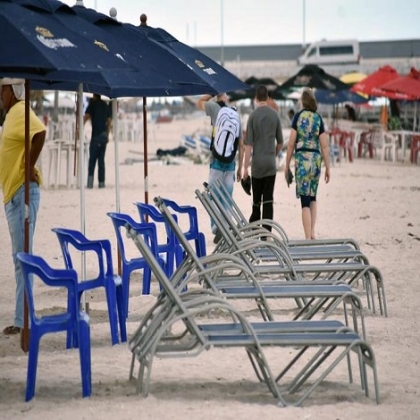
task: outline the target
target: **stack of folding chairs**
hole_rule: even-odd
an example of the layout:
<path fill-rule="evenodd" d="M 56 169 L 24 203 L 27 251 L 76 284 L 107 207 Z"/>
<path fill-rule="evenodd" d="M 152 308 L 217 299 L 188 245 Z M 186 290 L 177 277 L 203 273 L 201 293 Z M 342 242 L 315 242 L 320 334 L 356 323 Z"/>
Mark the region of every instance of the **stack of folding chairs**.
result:
<path fill-rule="evenodd" d="M 375 280 L 381 314 L 386 314 L 386 303 L 381 272 L 371 265 L 354 240 L 313 241 L 309 243 L 289 240 L 279 225 L 271 233 L 257 225 L 248 224 L 235 209 L 235 202 L 226 203 L 222 198 L 227 193 L 219 186 L 205 187 L 203 192 L 196 191 L 197 196 L 222 233 L 222 239 L 210 255 L 198 254 L 184 234 L 178 223 L 174 208 L 168 209 L 168 200 L 156 196 L 155 203 L 183 251 L 183 260 L 170 277 L 164 271 L 146 242 L 129 224 L 125 227 L 159 283 L 161 291 L 155 304 L 149 311 L 130 340 L 129 347 L 133 354 L 130 377 L 134 377 L 135 362 L 140 363 L 137 377 L 138 391 L 148 395 L 153 359 L 157 356 L 198 356 L 202 351 L 215 347 L 241 347 L 245 349 L 259 381 L 265 383 L 280 405 L 300 405 L 343 359 L 347 360 L 349 381 L 353 381 L 351 354 L 356 352 L 362 389 L 368 394 L 367 366 L 372 368 L 376 399 L 379 403 L 379 390 L 374 353 L 367 341 L 362 300 L 354 287 L 360 282 L 365 291 L 369 307 L 375 312 L 373 285 Z M 293 319 L 277 320 L 270 304 L 271 299 L 294 299 L 299 307 Z M 286 347 L 292 351 L 291 359 L 282 362 L 276 374 L 266 356 L 267 347 Z M 252 323 L 234 306 L 237 299 L 246 299 L 255 303 L 261 315 L 262 321 Z M 216 323 L 202 322 L 204 316 L 215 312 L 228 314 Z M 331 319 L 342 306 L 343 320 Z"/>

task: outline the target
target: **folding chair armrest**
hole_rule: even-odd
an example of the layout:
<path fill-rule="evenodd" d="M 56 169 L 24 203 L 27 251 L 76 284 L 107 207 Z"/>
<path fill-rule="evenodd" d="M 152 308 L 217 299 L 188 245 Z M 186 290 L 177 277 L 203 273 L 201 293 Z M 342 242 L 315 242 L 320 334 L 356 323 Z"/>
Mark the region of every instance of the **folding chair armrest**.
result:
<path fill-rule="evenodd" d="M 251 222 L 244 226 L 245 227 L 249 226 L 250 227 L 257 227 L 262 225 L 266 225 L 271 226 L 272 230 L 279 235 L 280 239 L 287 242 L 288 241 L 288 237 L 284 230 L 278 223 L 273 220 L 269 219 L 262 219 L 257 221 Z"/>

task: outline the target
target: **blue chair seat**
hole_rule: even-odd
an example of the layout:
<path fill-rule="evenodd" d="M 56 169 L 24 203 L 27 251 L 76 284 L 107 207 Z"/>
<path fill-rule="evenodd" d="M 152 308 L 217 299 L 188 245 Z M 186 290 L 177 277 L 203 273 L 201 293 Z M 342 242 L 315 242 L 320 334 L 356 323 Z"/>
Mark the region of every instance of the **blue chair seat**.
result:
<path fill-rule="evenodd" d="M 178 267 L 182 262 L 184 258 L 183 250 L 172 230 L 168 225 L 165 218 L 155 206 L 140 202 L 135 202 L 140 218 L 141 222 L 145 223 L 149 222 L 149 218 L 156 226 L 156 231 L 157 233 L 160 225 L 164 227 L 166 234 L 166 238 L 164 242 L 158 240 L 157 247 L 157 251 L 159 255 L 164 261 L 164 271 L 168 278 L 171 277 L 176 267 Z M 177 216 L 175 215 L 175 220 L 177 220 Z"/>
<path fill-rule="evenodd" d="M 152 252 L 163 268 L 165 263 L 158 253 L 157 248 L 157 239 L 156 228 L 153 223 L 140 223 L 133 220 L 131 216 L 122 213 L 110 212 L 106 214 L 111 218 L 113 224 L 117 239 L 118 248 L 120 253 L 122 270 L 121 269 L 122 285 L 123 289 L 126 313 L 126 317 L 128 317 L 129 298 L 130 278 L 132 272 L 138 270 L 143 270 L 143 275 L 142 294 L 150 294 L 151 269 L 145 259 L 141 256 L 137 257 L 129 258 L 126 251 L 125 241 L 126 235 L 126 225 L 131 225 L 139 235 L 141 235 L 149 246 Z"/>
<path fill-rule="evenodd" d="M 69 269 L 74 269 L 74 264 L 72 258 L 72 248 L 78 252 L 89 252 L 96 254 L 97 262 L 97 266 L 96 277 L 80 281 L 77 286 L 79 303 L 83 292 L 101 287 L 105 288 L 110 326 L 112 345 L 119 344 L 118 324 L 120 330 L 121 342 L 127 342 L 124 293 L 121 279 L 113 273 L 113 269 L 111 245 L 108 239 L 88 240 L 81 232 L 72 229 L 58 228 L 53 228 L 52 231 L 56 233 L 62 251 L 65 267 Z M 67 337 L 71 341 L 77 337 Z M 74 342 L 73 345 L 78 345 Z"/>
<path fill-rule="evenodd" d="M 16 255 L 23 272 L 30 322 L 30 336 L 26 391 L 25 400 L 29 401 L 35 396 L 35 391 L 39 346 L 42 336 L 46 334 L 66 331 L 68 335 L 76 333 L 79 352 L 82 381 L 82 393 L 83 397 L 91 396 L 91 351 L 89 318 L 86 313 L 80 312 L 78 293 L 78 280 L 76 271 L 72 269 L 53 269 L 41 257 L 21 252 Z M 37 316 L 35 307 L 33 291 L 33 282 L 35 276 L 48 286 L 57 287 L 63 287 L 67 289 L 67 307 L 65 312 L 55 315 Z"/>
<path fill-rule="evenodd" d="M 166 198 L 162 198 L 162 200 L 168 208 L 170 208 L 176 214 L 183 215 L 187 215 L 189 221 L 189 225 L 187 230 L 183 231 L 184 235 L 188 241 L 193 241 L 196 253 L 199 258 L 206 256 L 206 243 L 205 236 L 199 229 L 198 220 L 198 216 L 196 207 L 189 205 L 179 205 L 174 201 Z M 171 229 L 169 225 L 167 229 Z"/>

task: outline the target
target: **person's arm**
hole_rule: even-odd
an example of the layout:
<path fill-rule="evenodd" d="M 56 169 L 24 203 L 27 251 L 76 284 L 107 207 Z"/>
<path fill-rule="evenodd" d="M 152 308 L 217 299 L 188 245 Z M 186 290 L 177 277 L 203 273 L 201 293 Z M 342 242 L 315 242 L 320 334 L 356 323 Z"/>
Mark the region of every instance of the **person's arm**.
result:
<path fill-rule="evenodd" d="M 253 138 L 254 140 L 253 131 L 253 114 L 251 113 L 249 117 L 247 122 L 246 135 L 245 139 L 243 140 L 244 144 L 244 152 L 243 171 L 242 178 L 245 179 L 249 176 L 249 172 L 248 170 L 253 149 Z M 247 143 L 244 142 L 246 141 Z"/>
<path fill-rule="evenodd" d="M 238 149 L 239 153 L 238 160 L 238 165 L 236 177 L 238 183 L 242 178 L 242 171 L 244 155 L 244 141 L 242 136 L 239 140 Z"/>
<path fill-rule="evenodd" d="M 292 128 L 290 134 L 287 150 L 286 160 L 284 172 L 286 177 L 290 167 L 290 163 L 293 155 L 293 151 L 294 149 L 297 136 L 297 132 L 296 130 Z"/>
<path fill-rule="evenodd" d="M 244 147 L 244 160 L 243 175 L 243 179 L 245 179 L 249 176 L 249 172 L 248 170 L 250 162 L 251 154 L 252 154 L 253 146 L 248 144 L 245 144 Z"/>
<path fill-rule="evenodd" d="M 107 139 L 109 139 L 109 135 L 112 129 L 112 119 L 109 117 L 108 116 L 107 123 Z"/>
<path fill-rule="evenodd" d="M 320 136 L 321 153 L 325 164 L 326 169 L 325 170 L 325 174 L 324 178 L 326 183 L 328 183 L 330 179 L 330 166 L 329 151 L 329 147 L 326 133 L 324 131 Z"/>
<path fill-rule="evenodd" d="M 283 146 L 283 142 L 279 143 L 277 143 L 276 148 L 276 156 L 278 156 L 281 151 Z"/>
<path fill-rule="evenodd" d="M 197 103 L 198 108 L 201 110 L 205 111 L 205 106 L 208 101 L 212 99 L 213 96 L 209 94 L 205 94 L 200 97 Z"/>
<path fill-rule="evenodd" d="M 91 118 L 90 114 L 86 112 L 84 115 L 83 120 L 83 124 L 84 124 Z"/>
<path fill-rule="evenodd" d="M 30 162 L 30 180 L 38 183 L 39 185 L 39 180 L 37 174 L 35 170 L 35 165 L 41 153 L 45 140 L 46 134 L 45 130 L 35 134 L 32 138 L 29 160 Z"/>
<path fill-rule="evenodd" d="M 277 157 L 282 149 L 284 143 L 282 130 L 281 125 L 280 119 L 279 117 L 276 131 L 276 138 L 277 142 L 276 149 L 276 155 Z"/>

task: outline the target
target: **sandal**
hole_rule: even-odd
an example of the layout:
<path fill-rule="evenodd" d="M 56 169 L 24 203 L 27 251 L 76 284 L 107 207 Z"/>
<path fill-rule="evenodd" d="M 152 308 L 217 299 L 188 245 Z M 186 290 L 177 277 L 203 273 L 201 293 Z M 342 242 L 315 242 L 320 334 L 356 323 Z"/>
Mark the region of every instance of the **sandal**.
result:
<path fill-rule="evenodd" d="M 8 335 L 15 335 L 20 333 L 21 328 L 14 326 L 8 326 L 3 330 L 3 334 Z"/>

